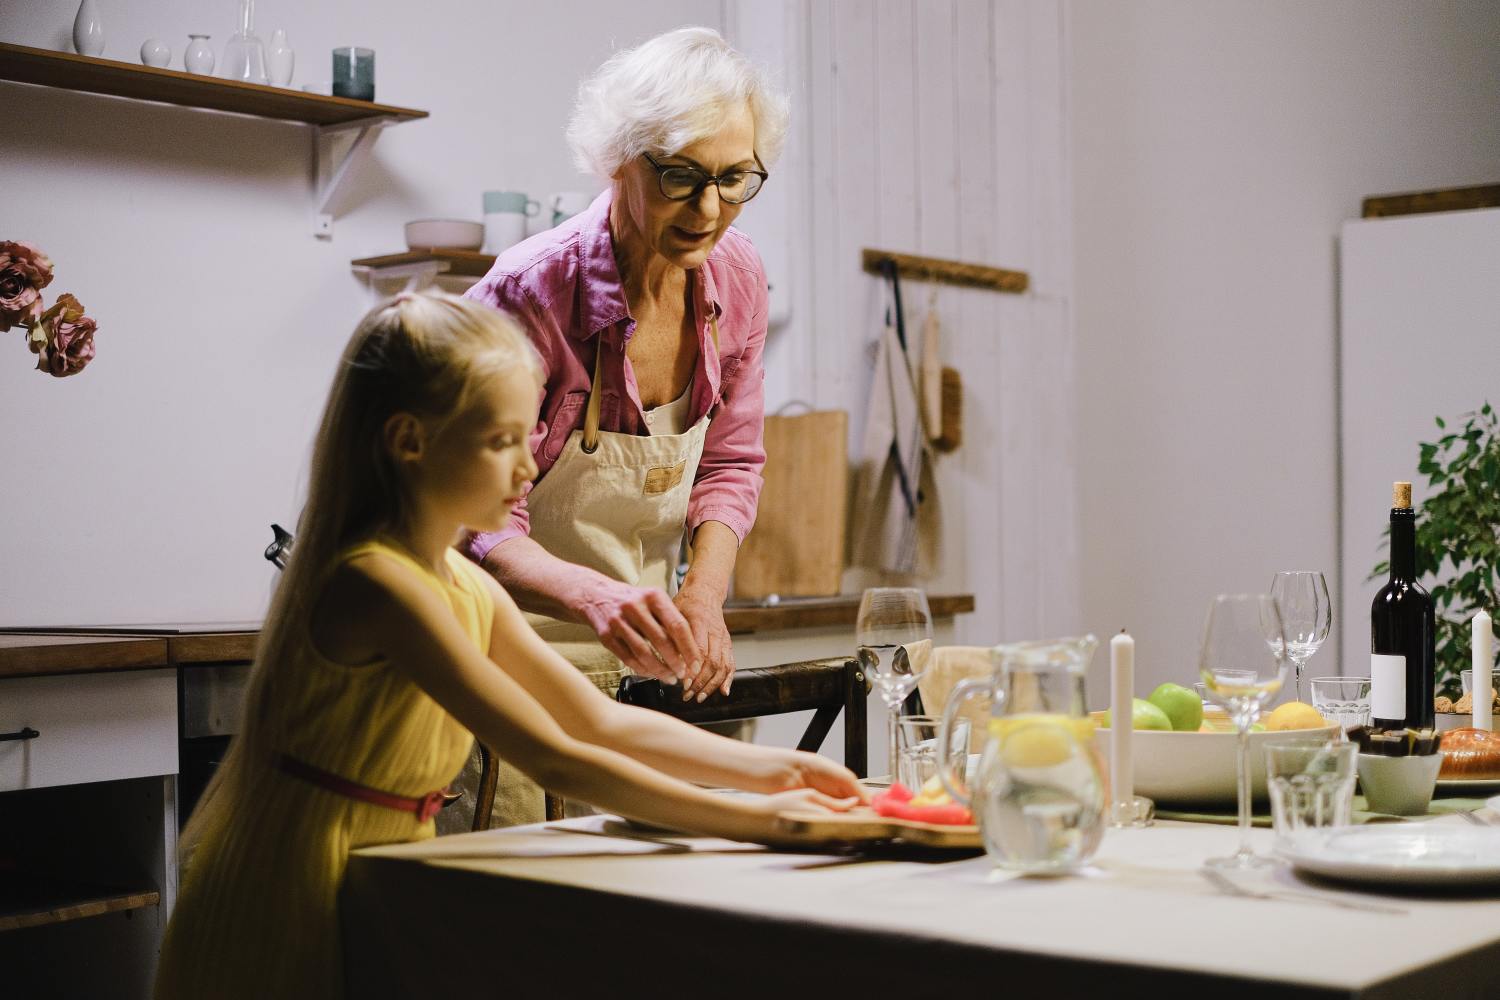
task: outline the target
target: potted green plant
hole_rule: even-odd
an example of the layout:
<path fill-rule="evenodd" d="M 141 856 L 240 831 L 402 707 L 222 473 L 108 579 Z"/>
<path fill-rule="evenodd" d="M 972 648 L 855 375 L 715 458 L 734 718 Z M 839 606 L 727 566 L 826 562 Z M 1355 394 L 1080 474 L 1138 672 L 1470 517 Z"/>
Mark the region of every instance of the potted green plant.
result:
<path fill-rule="evenodd" d="M 1436 634 L 1435 650 L 1436 692 L 1456 698 L 1460 695 L 1460 672 L 1471 665 L 1470 619 L 1479 609 L 1494 613 L 1500 599 L 1500 422 L 1488 401 L 1479 410 L 1464 415 L 1462 427 L 1451 431 L 1442 417 L 1435 418 L 1438 429 L 1447 432 L 1435 442 L 1420 444 L 1419 474 L 1427 477 L 1428 495 L 1416 514 L 1416 569 L 1434 602 Z M 1389 564 L 1384 560 L 1374 569 L 1371 579 L 1388 574 Z"/>

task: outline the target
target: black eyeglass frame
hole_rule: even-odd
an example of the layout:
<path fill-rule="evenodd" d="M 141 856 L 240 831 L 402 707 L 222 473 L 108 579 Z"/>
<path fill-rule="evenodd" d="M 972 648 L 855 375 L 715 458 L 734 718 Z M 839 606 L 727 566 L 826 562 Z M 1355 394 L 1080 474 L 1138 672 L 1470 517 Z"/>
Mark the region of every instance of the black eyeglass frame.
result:
<path fill-rule="evenodd" d="M 728 204 L 741 205 L 753 199 L 763 187 L 769 176 L 756 152 L 752 154 L 758 169 L 734 169 L 720 175 L 709 175 L 698 167 L 678 164 L 666 165 L 661 164 L 647 152 L 641 155 L 657 173 L 659 189 L 663 197 L 673 201 L 687 201 L 697 197 L 711 182 L 716 188 L 720 198 Z M 733 174 L 752 174 L 760 177 L 761 182 L 749 196 L 739 201 L 735 201 L 725 196 L 720 183 L 728 176 Z M 686 170 L 698 175 L 700 179 L 687 194 L 676 197 L 666 193 L 664 175 L 670 170 Z"/>

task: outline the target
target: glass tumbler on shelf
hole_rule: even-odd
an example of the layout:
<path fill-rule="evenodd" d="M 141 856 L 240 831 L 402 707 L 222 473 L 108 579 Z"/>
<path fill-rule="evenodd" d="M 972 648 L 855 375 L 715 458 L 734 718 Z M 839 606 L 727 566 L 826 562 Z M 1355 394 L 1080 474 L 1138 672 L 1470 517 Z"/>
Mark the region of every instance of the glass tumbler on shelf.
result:
<path fill-rule="evenodd" d="M 938 776 L 939 759 L 947 759 L 963 762 L 965 771 L 969 748 L 970 724 L 967 718 L 955 719 L 948 736 L 947 758 L 940 754 L 938 744 L 942 721 L 940 717 L 923 715 L 902 716 L 898 720 L 898 759 L 897 780 L 914 793 L 920 793 L 928 781 Z"/>
<path fill-rule="evenodd" d="M 268 81 L 264 43 L 253 31 L 254 9 L 254 0 L 240 0 L 238 28 L 226 44 L 222 64 L 225 78 L 265 85 Z"/>
<path fill-rule="evenodd" d="M 888 711 L 888 775 L 894 781 L 898 772 L 898 720 L 902 704 L 915 688 L 930 662 L 932 653 L 932 623 L 926 595 L 921 589 L 878 587 L 864 590 L 856 621 L 857 657 L 867 678 L 875 687 Z"/>
<path fill-rule="evenodd" d="M 1251 785 L 1247 735 L 1264 707 L 1285 684 L 1289 664 L 1284 628 L 1277 601 L 1265 593 L 1217 596 L 1211 605 L 1200 646 L 1199 671 L 1206 688 L 1228 714 L 1237 731 L 1236 761 L 1238 777 L 1238 803 L 1239 849 L 1231 856 L 1206 860 L 1205 865 L 1218 868 L 1256 868 L 1271 864 L 1271 860 L 1255 853 L 1250 846 Z"/>
<path fill-rule="evenodd" d="M 375 52 L 369 48 L 342 47 L 332 50 L 332 91 L 335 96 L 367 101 L 373 101 L 375 97 Z"/>
<path fill-rule="evenodd" d="M 1331 629 L 1332 615 L 1328 591 L 1323 573 L 1315 571 L 1284 571 L 1276 573 L 1269 595 L 1276 600 L 1281 610 L 1285 632 L 1287 655 L 1294 665 L 1296 700 L 1304 702 L 1302 681 L 1306 663 L 1327 638 Z"/>

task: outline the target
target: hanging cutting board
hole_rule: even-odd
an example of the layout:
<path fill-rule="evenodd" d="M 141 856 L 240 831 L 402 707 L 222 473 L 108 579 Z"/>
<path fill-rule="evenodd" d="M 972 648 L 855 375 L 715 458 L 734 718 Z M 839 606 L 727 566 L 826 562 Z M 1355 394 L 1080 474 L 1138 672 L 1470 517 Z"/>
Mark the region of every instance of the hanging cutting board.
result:
<path fill-rule="evenodd" d="M 840 593 L 844 561 L 849 473 L 847 450 L 847 413 L 839 409 L 765 418 L 764 442 L 767 458 L 763 474 L 765 481 L 754 526 L 739 550 L 734 577 L 734 592 L 737 599 L 757 600 L 773 593 L 782 597 L 831 596 Z"/>

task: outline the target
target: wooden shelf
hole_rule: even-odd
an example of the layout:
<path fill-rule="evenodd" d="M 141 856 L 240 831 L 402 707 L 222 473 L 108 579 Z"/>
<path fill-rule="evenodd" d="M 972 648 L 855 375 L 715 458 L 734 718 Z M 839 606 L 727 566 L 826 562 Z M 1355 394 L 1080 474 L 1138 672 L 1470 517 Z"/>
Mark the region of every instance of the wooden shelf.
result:
<path fill-rule="evenodd" d="M 483 277 L 495 262 L 496 256 L 478 251 L 447 248 L 420 248 L 414 250 L 353 260 L 350 266 L 373 273 L 374 277 L 405 275 L 421 269 L 428 269 L 432 272 L 464 277 Z"/>
<path fill-rule="evenodd" d="M 345 124 L 373 119 L 408 120 L 428 117 L 425 111 L 305 92 L 12 44 L 0 43 L 0 80 L 41 85 L 56 88 L 325 126 Z"/>
<path fill-rule="evenodd" d="M 1362 217 L 1371 218 L 1500 207 L 1500 184 L 1378 196 L 1363 199 Z"/>
<path fill-rule="evenodd" d="M 1029 286 L 1029 277 L 1026 272 L 1009 270 L 964 262 L 865 248 L 862 252 L 862 267 L 865 272 L 876 275 L 883 275 L 882 265 L 886 261 L 894 261 L 900 277 L 921 281 L 929 281 L 1017 294 L 1026 292 Z"/>
<path fill-rule="evenodd" d="M 160 893 L 154 889 L 125 890 L 47 880 L 22 876 L 5 879 L 4 888 L 0 890 L 0 932 L 59 923 L 101 915 L 159 905 Z"/>

